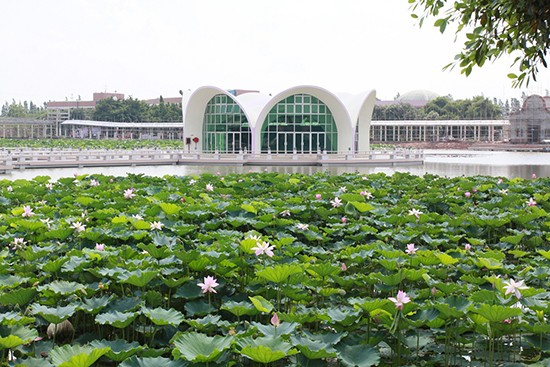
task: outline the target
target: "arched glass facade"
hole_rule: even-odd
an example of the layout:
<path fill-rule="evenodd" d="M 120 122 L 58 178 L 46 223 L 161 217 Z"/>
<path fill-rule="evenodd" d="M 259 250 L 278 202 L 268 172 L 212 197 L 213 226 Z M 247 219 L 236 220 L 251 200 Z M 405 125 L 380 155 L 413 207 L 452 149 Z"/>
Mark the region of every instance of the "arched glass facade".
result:
<path fill-rule="evenodd" d="M 251 131 L 246 116 L 232 98 L 223 94 L 217 94 L 207 104 L 204 116 L 203 131 L 203 148 L 204 152 L 237 153 L 241 150 L 246 150 L 250 151 L 251 137 Z"/>
<path fill-rule="evenodd" d="M 326 105 L 316 97 L 306 94 L 297 94 L 288 97 L 275 105 L 271 110 L 262 124 L 261 137 L 260 137 L 262 153 L 269 152 L 281 154 L 290 154 L 294 151 L 301 154 L 314 154 L 321 151 L 338 152 L 338 131 L 332 113 Z"/>

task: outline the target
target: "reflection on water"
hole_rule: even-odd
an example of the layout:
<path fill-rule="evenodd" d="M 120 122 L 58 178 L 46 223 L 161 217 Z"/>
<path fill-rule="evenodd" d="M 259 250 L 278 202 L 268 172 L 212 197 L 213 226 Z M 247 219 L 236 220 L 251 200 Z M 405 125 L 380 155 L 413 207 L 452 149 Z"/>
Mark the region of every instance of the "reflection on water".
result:
<path fill-rule="evenodd" d="M 491 176 L 531 178 L 533 173 L 540 177 L 550 177 L 550 153 L 471 152 L 426 151 L 427 155 L 424 165 L 406 166 L 349 166 L 325 167 L 303 166 L 246 166 L 214 165 L 192 166 L 182 165 L 115 167 L 98 167 L 78 168 L 14 170 L 0 177 L 11 180 L 20 179 L 31 179 L 37 176 L 46 175 L 54 179 L 70 176 L 74 174 L 100 174 L 118 176 L 129 174 L 144 174 L 150 176 L 179 175 L 194 175 L 204 173 L 219 173 L 223 175 L 231 173 L 242 173 L 266 171 L 270 172 L 310 174 L 321 171 L 325 171 L 335 175 L 357 172 L 363 174 L 378 173 L 382 172 L 390 175 L 396 172 L 408 172 L 412 174 L 421 176 L 427 173 L 450 177 L 484 175 Z"/>

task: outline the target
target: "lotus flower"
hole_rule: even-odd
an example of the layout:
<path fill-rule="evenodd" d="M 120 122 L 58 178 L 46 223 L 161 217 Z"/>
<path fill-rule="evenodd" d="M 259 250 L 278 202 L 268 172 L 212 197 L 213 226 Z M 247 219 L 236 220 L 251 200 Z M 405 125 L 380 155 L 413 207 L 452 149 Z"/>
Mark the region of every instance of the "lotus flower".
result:
<path fill-rule="evenodd" d="M 77 233 L 81 232 L 85 230 L 85 225 L 83 224 L 79 221 L 76 221 L 72 223 L 71 226 Z"/>
<path fill-rule="evenodd" d="M 96 243 L 95 245 L 95 249 L 98 251 L 104 251 L 105 249 L 105 244 L 100 243 Z"/>
<path fill-rule="evenodd" d="M 342 200 L 337 197 L 335 197 L 333 201 L 332 199 L 330 202 L 334 208 L 340 207 L 342 204 Z"/>
<path fill-rule="evenodd" d="M 417 219 L 419 219 L 421 214 L 423 214 L 423 212 L 415 208 L 414 208 L 408 211 L 409 216 L 410 215 L 414 215 Z"/>
<path fill-rule="evenodd" d="M 506 287 L 505 294 L 506 295 L 511 294 L 511 293 L 515 294 L 516 298 L 519 299 L 522 297 L 520 290 L 528 289 L 528 287 L 524 285 L 524 280 L 517 282 L 512 279 L 504 283 Z"/>
<path fill-rule="evenodd" d="M 208 277 L 204 277 L 203 283 L 199 283 L 197 284 L 201 289 L 203 294 L 204 293 L 210 292 L 213 293 L 217 293 L 217 292 L 214 288 L 218 286 L 217 280 L 211 276 L 206 276 Z"/>
<path fill-rule="evenodd" d="M 23 217 L 31 217 L 35 214 L 31 208 L 29 207 L 31 206 L 24 206 L 23 208 L 24 212 L 22 214 Z"/>
<path fill-rule="evenodd" d="M 162 230 L 163 226 L 164 226 L 161 222 L 157 221 L 153 221 L 155 222 L 150 223 L 150 230 Z"/>
<path fill-rule="evenodd" d="M 280 320 L 276 312 L 275 312 L 272 317 L 271 320 L 270 319 L 272 325 L 276 327 L 280 325 Z"/>
<path fill-rule="evenodd" d="M 251 250 L 255 251 L 255 255 L 258 256 L 264 254 L 270 257 L 274 256 L 273 248 L 274 250 L 274 246 L 270 245 L 268 242 L 262 241 L 257 241 L 256 246 L 251 248 Z"/>
<path fill-rule="evenodd" d="M 135 196 L 134 191 L 131 187 L 130 189 L 126 189 L 124 192 L 124 198 L 127 199 L 131 199 Z"/>
<path fill-rule="evenodd" d="M 404 304 L 408 303 L 412 300 L 408 297 L 406 293 L 400 290 L 399 290 L 396 297 L 389 297 L 388 299 L 394 303 L 397 310 L 403 310 L 403 308 Z"/>
<path fill-rule="evenodd" d="M 406 253 L 410 255 L 415 254 L 417 250 L 417 248 L 415 248 L 415 244 L 413 243 L 409 243 L 408 245 L 407 243 L 407 248 Z"/>
<path fill-rule="evenodd" d="M 527 201 L 527 205 L 531 207 L 536 206 L 537 204 L 537 202 L 532 198 L 531 198 Z"/>
<path fill-rule="evenodd" d="M 214 190 L 214 186 L 211 184 L 207 184 L 206 187 L 206 191 L 212 192 Z"/>

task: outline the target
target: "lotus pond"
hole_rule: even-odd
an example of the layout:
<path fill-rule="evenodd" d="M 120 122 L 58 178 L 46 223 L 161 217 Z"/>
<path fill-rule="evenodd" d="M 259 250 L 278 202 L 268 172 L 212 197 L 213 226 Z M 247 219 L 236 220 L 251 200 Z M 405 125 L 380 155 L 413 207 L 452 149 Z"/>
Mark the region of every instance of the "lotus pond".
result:
<path fill-rule="evenodd" d="M 484 176 L 451 178 L 428 175 L 419 177 L 404 173 L 360 175 L 252 173 L 248 174 L 149 177 L 141 175 L 122 177 L 90 175 L 63 178 L 53 182 L 45 175 L 30 180 L 0 181 L 0 316 L 0 364 L 14 366 L 341 366 L 550 366 L 550 218 L 550 179 L 502 179 Z"/>

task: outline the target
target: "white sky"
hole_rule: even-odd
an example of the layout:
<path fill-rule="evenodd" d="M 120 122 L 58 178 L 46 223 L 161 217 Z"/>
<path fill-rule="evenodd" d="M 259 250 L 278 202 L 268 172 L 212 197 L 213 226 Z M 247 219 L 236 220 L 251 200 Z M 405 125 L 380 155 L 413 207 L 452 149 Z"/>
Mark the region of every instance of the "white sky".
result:
<path fill-rule="evenodd" d="M 430 23 L 420 29 L 411 17 L 408 0 L 94 0 L 7 0 L 1 2 L 0 43 L 0 103 L 27 100 L 40 104 L 44 101 L 74 99 L 91 100 L 93 92 L 118 92 L 141 99 L 178 96 L 178 90 L 194 89 L 204 85 L 213 85 L 226 89 L 253 89 L 268 93 L 275 93 L 285 88 L 301 84 L 314 84 L 336 92 L 358 92 L 376 88 L 378 99 L 393 99 L 396 94 L 418 89 L 427 89 L 442 95 L 450 94 L 456 99 L 481 95 L 503 99 L 520 96 L 521 92 L 544 94 L 550 87 L 550 71 L 544 68 L 539 75 L 539 82 L 521 90 L 512 89 L 508 76 L 511 58 L 476 69 L 468 79 L 456 69 L 452 71 L 441 70 L 460 50 L 462 44 L 454 43 L 454 33 L 442 35 Z"/>

